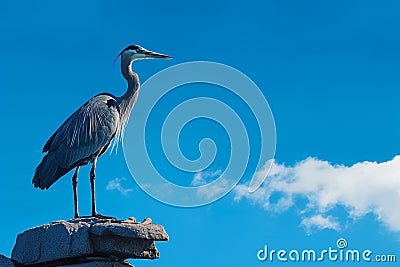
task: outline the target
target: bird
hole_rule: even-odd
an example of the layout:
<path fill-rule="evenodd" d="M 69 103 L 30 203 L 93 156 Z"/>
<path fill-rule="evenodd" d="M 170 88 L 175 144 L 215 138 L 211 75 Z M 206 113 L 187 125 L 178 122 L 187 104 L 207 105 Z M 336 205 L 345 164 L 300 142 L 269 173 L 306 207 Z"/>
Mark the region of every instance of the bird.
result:
<path fill-rule="evenodd" d="M 114 60 L 121 59 L 121 72 L 128 84 L 126 92 L 122 96 L 118 97 L 108 93 L 101 93 L 91 98 L 79 108 L 68 118 L 62 124 L 51 136 L 45 144 L 41 153 L 46 153 L 36 168 L 32 179 L 32 183 L 35 188 L 47 189 L 59 179 L 75 168 L 72 178 L 72 183 L 74 199 L 74 217 L 79 219 L 77 186 L 79 169 L 82 165 L 92 164 L 90 172 L 91 195 L 92 205 L 91 216 L 96 217 L 106 217 L 96 212 L 95 186 L 96 167 L 98 158 L 108 149 L 112 141 L 116 144 L 123 141 L 124 131 L 130 116 L 131 111 L 137 100 L 140 87 L 140 83 L 138 75 L 133 71 L 132 66 L 133 61 L 145 59 L 152 59 L 156 58 L 169 59 L 173 57 L 148 50 L 136 44 L 132 44 L 123 49 Z"/>

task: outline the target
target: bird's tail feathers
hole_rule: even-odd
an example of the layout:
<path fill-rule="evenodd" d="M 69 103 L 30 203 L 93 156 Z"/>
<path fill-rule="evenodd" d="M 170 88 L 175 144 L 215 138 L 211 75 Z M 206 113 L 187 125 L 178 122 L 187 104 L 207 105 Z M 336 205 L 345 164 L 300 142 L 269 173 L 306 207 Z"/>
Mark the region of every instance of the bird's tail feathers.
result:
<path fill-rule="evenodd" d="M 37 188 L 38 187 L 41 189 L 47 189 L 54 183 L 62 176 L 67 173 L 71 169 L 66 169 L 58 166 L 57 162 L 56 162 L 54 154 L 50 153 L 46 155 L 45 155 L 42 160 L 40 164 L 36 167 L 35 173 L 32 180 L 32 184 Z"/>

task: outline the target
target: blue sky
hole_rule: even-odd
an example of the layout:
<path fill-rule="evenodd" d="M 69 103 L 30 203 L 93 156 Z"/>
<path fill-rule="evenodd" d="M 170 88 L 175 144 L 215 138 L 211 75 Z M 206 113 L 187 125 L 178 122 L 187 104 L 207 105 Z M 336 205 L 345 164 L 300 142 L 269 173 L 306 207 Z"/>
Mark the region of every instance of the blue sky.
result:
<path fill-rule="evenodd" d="M 73 216 L 71 174 L 67 175 L 45 192 L 33 188 L 31 181 L 35 167 L 40 162 L 42 146 L 52 133 L 72 112 L 93 95 L 106 91 L 120 96 L 127 87 L 117 67 L 112 67 L 113 58 L 128 44 L 137 43 L 149 49 L 173 56 L 173 60 L 137 62 L 133 66 L 143 82 L 162 69 L 180 63 L 197 60 L 215 61 L 232 66 L 248 75 L 262 90 L 273 112 L 277 133 L 276 164 L 273 174 L 256 194 L 248 195 L 239 188 L 217 202 L 198 208 L 177 208 L 160 203 L 144 193 L 132 179 L 122 153 L 104 156 L 99 160 L 97 172 L 98 208 L 101 213 L 124 219 L 133 216 L 140 219 L 148 217 L 165 226 L 172 240 L 157 245 L 162 257 L 156 261 L 135 261 L 137 266 L 280 266 L 279 262 L 258 262 L 256 254 L 265 244 L 274 249 L 324 249 L 335 244 L 338 238 L 345 237 L 351 248 L 368 249 L 381 254 L 399 254 L 400 219 L 397 214 L 400 207 L 399 160 L 394 157 L 400 153 L 400 135 L 398 102 L 400 98 L 399 3 L 395 1 L 174 1 L 113 1 L 71 1 L 62 3 L 54 1 L 32 1 L 23 3 L 5 0 L 0 3 L 0 30 L 2 37 L 0 56 L 0 84 L 2 95 L 2 132 L 3 147 L 0 199 L 2 211 L 0 253 L 9 256 L 17 234 L 30 227 Z M 229 147 L 220 127 L 201 121 L 182 133 L 182 148 L 189 158 L 196 158 L 198 140 L 212 136 L 222 152 L 213 166 L 214 171 L 225 166 L 224 151 Z M 80 214 L 90 214 L 89 167 L 84 167 L 79 174 Z M 212 88 L 193 87 L 193 95 L 212 94 Z M 323 262 L 324 266 L 332 266 L 339 263 Z M 244 177 L 241 184 L 246 184 L 250 177 Z"/>

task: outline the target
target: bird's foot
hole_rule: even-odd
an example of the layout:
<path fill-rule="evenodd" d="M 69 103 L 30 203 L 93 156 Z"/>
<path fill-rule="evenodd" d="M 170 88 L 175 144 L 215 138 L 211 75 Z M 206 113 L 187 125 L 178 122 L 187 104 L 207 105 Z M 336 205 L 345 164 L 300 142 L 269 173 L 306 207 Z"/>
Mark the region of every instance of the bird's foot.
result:
<path fill-rule="evenodd" d="M 106 216 L 96 213 L 95 214 L 82 216 L 75 217 L 74 219 L 86 218 L 90 218 L 105 219 L 114 221 L 118 221 L 119 220 L 114 217 L 110 216 Z"/>
<path fill-rule="evenodd" d="M 92 213 L 92 217 L 95 217 L 101 219 L 109 219 L 117 221 L 115 220 L 118 220 L 114 217 L 110 216 L 106 216 L 98 213 L 94 213 L 93 215 Z"/>

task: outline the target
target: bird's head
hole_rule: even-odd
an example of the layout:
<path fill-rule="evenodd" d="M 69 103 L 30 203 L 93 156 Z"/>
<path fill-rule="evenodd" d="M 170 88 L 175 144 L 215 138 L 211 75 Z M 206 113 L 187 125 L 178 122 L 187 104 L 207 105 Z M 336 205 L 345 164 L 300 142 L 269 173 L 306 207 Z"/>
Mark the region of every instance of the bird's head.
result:
<path fill-rule="evenodd" d="M 171 59 L 172 57 L 162 54 L 151 51 L 144 48 L 138 45 L 129 45 L 119 53 L 119 55 L 115 58 L 114 63 L 120 56 L 122 61 L 127 61 L 131 62 L 135 60 L 145 59 L 162 58 L 167 59 Z"/>

